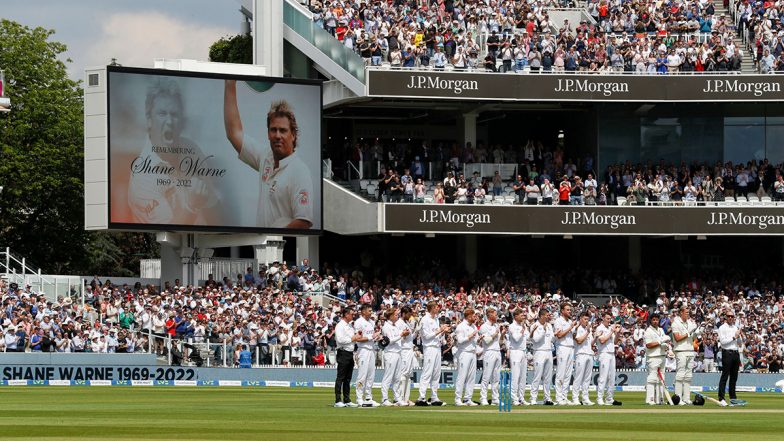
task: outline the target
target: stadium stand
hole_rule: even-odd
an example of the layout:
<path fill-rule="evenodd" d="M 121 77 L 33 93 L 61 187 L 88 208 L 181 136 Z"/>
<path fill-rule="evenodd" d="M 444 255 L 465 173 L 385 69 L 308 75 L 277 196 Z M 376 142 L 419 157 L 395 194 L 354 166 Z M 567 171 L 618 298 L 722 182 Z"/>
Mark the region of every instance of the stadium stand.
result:
<path fill-rule="evenodd" d="M 167 284 L 162 291 L 152 286 L 117 286 L 108 281 L 93 280 L 84 306 L 65 297 L 50 302 L 30 288 L 2 286 L 1 337 L 2 351 L 103 352 L 153 352 L 169 356 L 175 365 L 185 361 L 196 364 L 238 366 L 239 347 L 249 345 L 259 364 L 314 365 L 332 364 L 334 357 L 334 329 L 341 307 L 373 304 L 379 330 L 383 323 L 384 310 L 409 304 L 418 316 L 424 315 L 426 302 L 437 301 L 442 307 L 441 320 L 454 324 L 463 308 L 472 307 L 482 311 L 491 306 L 502 311 L 501 317 L 510 322 L 509 312 L 520 306 L 532 321 L 541 307 L 556 310 L 561 302 L 570 301 L 596 318 L 606 311 L 621 319 L 625 335 L 616 352 L 618 367 L 633 369 L 645 366 L 641 340 L 647 316 L 655 310 L 665 315 L 663 327 L 668 329 L 672 308 L 681 303 L 688 303 L 697 322 L 707 324 L 709 330 L 699 347 L 697 371 L 714 371 L 720 364 L 715 337 L 723 310 L 734 308 L 752 341 L 747 343 L 743 359 L 745 372 L 775 372 L 780 369 L 784 346 L 784 289 L 779 281 L 763 274 L 710 273 L 631 276 L 623 273 L 579 271 L 560 272 L 518 267 L 480 271 L 471 279 L 446 273 L 442 267 L 387 275 L 384 281 L 356 269 L 328 267 L 319 272 L 312 268 L 275 263 L 255 275 L 250 273 L 198 286 L 177 287 Z M 605 304 L 577 302 L 576 292 L 602 293 L 609 301 Z M 333 300 L 317 304 L 311 294 L 328 292 Z M 451 339 L 444 345 L 445 365 L 451 363 Z"/>
<path fill-rule="evenodd" d="M 743 54 L 742 43 L 753 40 L 757 21 L 739 18 L 733 20 L 725 5 L 716 5 L 711 1 L 651 1 L 613 2 L 598 0 L 584 2 L 562 1 L 377 1 L 373 2 L 328 0 L 310 2 L 314 22 L 362 57 L 367 65 L 400 68 L 426 67 L 456 69 L 475 69 L 503 72 L 626 72 L 656 74 L 687 72 L 738 72 L 751 69 Z M 571 24 L 567 18 L 557 24 L 552 15 L 576 6 L 584 19 Z M 766 72 L 779 69 L 779 50 L 772 61 L 765 59 Z M 775 31 L 776 25 L 766 19 L 762 23 Z M 744 17 L 744 11 L 734 10 L 735 17 Z M 769 38 L 763 44 L 771 44 L 773 39 Z M 757 60 L 764 56 L 760 50 Z"/>
<path fill-rule="evenodd" d="M 593 157 L 570 159 L 561 148 L 547 149 L 541 143 L 529 141 L 525 146 L 508 146 L 505 151 L 500 144 L 486 148 L 481 142 L 475 149 L 469 146 L 461 150 L 456 144 L 448 153 L 442 145 L 435 148 L 436 165 L 421 160 L 417 150 L 389 149 L 382 156 L 395 158 L 385 166 L 381 161 L 375 164 L 381 172 L 377 180 L 364 179 L 359 182 L 359 193 L 372 199 L 387 202 L 403 202 L 491 204 L 528 203 L 529 197 L 538 204 L 558 204 L 558 191 L 563 181 L 568 183 L 570 204 L 601 205 L 662 205 L 745 204 L 767 205 L 784 202 L 784 180 L 781 163 L 775 165 L 766 159 L 759 161 L 753 159 L 745 163 L 667 162 L 661 160 L 635 164 L 630 161 L 608 165 L 602 173 L 595 171 Z M 375 149 L 383 149 L 382 145 L 365 143 L 354 148 L 362 150 L 361 158 L 373 158 Z M 437 176 L 427 179 L 429 170 L 446 170 L 443 178 Z M 373 165 L 369 159 L 363 167 L 370 170 Z M 407 161 L 412 154 L 418 155 Z"/>

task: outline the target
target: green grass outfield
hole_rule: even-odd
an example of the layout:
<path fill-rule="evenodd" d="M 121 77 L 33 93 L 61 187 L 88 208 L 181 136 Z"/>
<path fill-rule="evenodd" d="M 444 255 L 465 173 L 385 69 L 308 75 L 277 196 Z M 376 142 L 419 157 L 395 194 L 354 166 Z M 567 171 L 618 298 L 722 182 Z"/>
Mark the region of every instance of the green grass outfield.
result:
<path fill-rule="evenodd" d="M 784 440 L 784 394 L 740 394 L 750 402 L 746 407 L 720 408 L 709 402 L 703 407 L 650 407 L 642 404 L 643 393 L 618 393 L 616 398 L 624 402 L 623 407 L 518 407 L 508 414 L 500 414 L 496 407 L 384 408 L 333 408 L 332 389 L 164 387 L 2 387 L 0 391 L 0 439 L 159 440 L 183 439 L 256 440 L 302 439 L 307 440 L 408 440 L 475 439 L 515 439 L 534 437 L 545 439 L 597 440 L 618 439 L 641 440 Z M 442 391 L 442 398 L 450 397 L 450 391 Z"/>

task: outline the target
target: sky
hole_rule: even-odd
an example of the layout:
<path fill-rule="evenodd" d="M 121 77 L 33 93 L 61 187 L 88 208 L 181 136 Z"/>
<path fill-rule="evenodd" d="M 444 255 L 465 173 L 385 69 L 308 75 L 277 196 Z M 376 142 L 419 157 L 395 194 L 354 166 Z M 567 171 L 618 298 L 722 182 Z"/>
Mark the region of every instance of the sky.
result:
<path fill-rule="evenodd" d="M 233 0 L 0 0 L 0 17 L 18 22 L 29 27 L 41 26 L 56 31 L 50 39 L 67 44 L 68 49 L 62 58 L 69 58 L 73 61 L 67 65 L 71 79 L 82 79 L 85 67 L 107 65 L 113 57 L 123 66 L 152 67 L 155 58 L 181 58 L 207 60 L 209 46 L 223 36 L 232 36 L 240 33 L 240 25 L 243 19 L 239 11 L 241 1 Z"/>

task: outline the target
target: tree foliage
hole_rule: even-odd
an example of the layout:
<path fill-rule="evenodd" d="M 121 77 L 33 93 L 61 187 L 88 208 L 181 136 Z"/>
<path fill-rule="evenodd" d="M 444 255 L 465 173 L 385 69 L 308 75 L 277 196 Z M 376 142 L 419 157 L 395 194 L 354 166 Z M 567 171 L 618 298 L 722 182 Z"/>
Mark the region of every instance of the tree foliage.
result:
<path fill-rule="evenodd" d="M 238 35 L 231 37 L 224 37 L 212 44 L 209 50 L 209 60 L 213 62 L 248 64 L 253 64 L 253 41 L 251 35 Z"/>
<path fill-rule="evenodd" d="M 138 250 L 134 252 L 132 245 L 146 245 L 140 251 L 145 254 L 156 253 L 156 244 L 149 245 L 150 235 L 134 233 L 89 233 L 84 230 L 83 95 L 79 82 L 69 79 L 66 64 L 59 58 L 67 49 L 64 44 L 49 39 L 55 32 L 40 27 L 32 28 L 7 20 L 0 20 L 0 67 L 5 70 L 7 93 L 12 103 L 11 113 L 0 114 L 0 183 L 4 188 L 0 196 L 0 246 L 6 246 L 41 267 L 44 272 L 61 274 L 100 273 L 104 275 L 127 275 L 138 272 Z"/>

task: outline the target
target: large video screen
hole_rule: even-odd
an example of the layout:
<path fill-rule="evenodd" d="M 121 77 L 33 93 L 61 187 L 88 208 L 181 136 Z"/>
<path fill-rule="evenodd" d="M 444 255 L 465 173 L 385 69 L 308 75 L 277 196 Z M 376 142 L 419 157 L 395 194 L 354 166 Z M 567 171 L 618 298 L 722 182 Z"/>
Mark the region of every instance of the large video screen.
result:
<path fill-rule="evenodd" d="M 314 81 L 286 80 L 261 77 L 247 77 L 108 66 L 109 227 L 116 229 L 207 231 L 250 231 L 297 234 L 318 233 L 322 228 L 321 139 L 321 83 Z"/>

